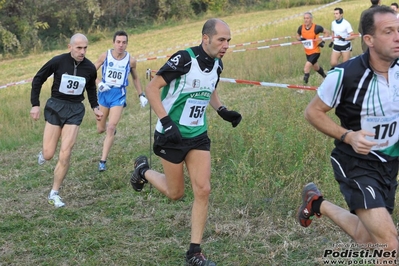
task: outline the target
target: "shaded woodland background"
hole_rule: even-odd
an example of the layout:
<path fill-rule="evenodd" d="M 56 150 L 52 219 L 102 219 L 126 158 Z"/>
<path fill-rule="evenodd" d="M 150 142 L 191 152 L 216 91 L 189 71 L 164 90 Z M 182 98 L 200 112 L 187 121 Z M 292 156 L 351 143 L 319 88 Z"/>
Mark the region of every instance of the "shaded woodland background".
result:
<path fill-rule="evenodd" d="M 65 42 L 76 32 L 81 32 L 87 35 L 91 43 L 103 38 L 105 32 L 111 32 L 117 29 L 127 29 L 128 33 L 141 32 L 154 27 L 173 25 L 189 20 L 202 19 L 207 16 L 221 16 L 237 12 L 241 13 L 248 11 L 287 8 L 310 4 L 321 4 L 331 2 L 327 0 L 118 0 L 112 1 L 104 0 L 0 0 L 0 58 L 10 58 L 19 55 L 57 49 L 65 46 Z"/>

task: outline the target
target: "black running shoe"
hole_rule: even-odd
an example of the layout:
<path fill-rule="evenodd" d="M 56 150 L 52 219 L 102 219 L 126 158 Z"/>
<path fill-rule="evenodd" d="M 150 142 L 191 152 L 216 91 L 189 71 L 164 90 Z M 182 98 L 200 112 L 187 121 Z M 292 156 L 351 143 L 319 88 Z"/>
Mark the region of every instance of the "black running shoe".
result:
<path fill-rule="evenodd" d="M 132 186 L 135 191 L 140 192 L 143 188 L 145 183 L 149 183 L 148 182 L 142 174 L 144 169 L 145 170 L 149 170 L 149 166 L 148 161 L 146 156 L 139 156 L 135 161 L 134 166 L 135 168 L 131 176 L 130 181 L 130 182 Z"/>
<path fill-rule="evenodd" d="M 187 250 L 186 257 L 186 266 L 216 266 L 216 263 L 205 258 L 205 257 L 201 251 L 201 249 L 202 248 L 198 247 L 194 249 L 194 253 L 189 255 Z"/>

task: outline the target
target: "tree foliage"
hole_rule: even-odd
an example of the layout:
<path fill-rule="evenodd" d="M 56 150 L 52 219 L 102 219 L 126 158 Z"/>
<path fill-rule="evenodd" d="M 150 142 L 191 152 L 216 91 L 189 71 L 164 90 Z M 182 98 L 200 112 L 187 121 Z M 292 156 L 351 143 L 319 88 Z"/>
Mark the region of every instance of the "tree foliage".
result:
<path fill-rule="evenodd" d="M 214 14 L 225 14 L 235 9 L 245 9 L 256 6 L 266 8 L 279 8 L 282 0 L 117 0 L 111 1 L 103 0 L 0 0 L 0 54 L 10 54 L 27 53 L 33 50 L 48 49 L 62 45 L 76 32 L 89 33 L 101 30 L 111 30 L 128 27 L 133 28 L 151 25 L 155 23 L 163 23 L 167 21 L 179 21 L 200 16 L 210 12 Z M 285 0 L 284 7 L 295 6 L 304 1 L 321 3 L 330 2 L 327 0 Z"/>

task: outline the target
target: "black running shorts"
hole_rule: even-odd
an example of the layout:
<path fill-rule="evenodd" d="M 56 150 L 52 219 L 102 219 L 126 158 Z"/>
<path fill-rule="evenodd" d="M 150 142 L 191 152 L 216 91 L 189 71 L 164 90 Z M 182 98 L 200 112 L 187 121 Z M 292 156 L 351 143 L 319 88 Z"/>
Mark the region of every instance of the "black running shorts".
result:
<path fill-rule="evenodd" d="M 352 51 L 352 45 L 350 41 L 349 43 L 343 46 L 337 45 L 334 44 L 333 49 L 333 51 L 340 52 L 348 52 Z"/>
<path fill-rule="evenodd" d="M 379 161 L 373 161 L 361 159 L 346 154 L 335 148 L 331 154 L 331 161 L 336 181 L 339 183 L 341 192 L 344 196 L 350 210 L 353 214 L 358 209 L 368 209 L 381 207 L 385 207 L 391 215 L 394 208 L 395 198 L 395 193 L 397 188 L 398 160 L 394 160 L 383 163 Z"/>
<path fill-rule="evenodd" d="M 85 108 L 83 103 L 73 103 L 68 101 L 62 100 L 57 99 L 52 97 L 47 102 L 45 107 L 44 112 L 45 121 L 49 122 L 50 124 L 55 125 L 62 127 L 66 124 L 77 125 L 79 126 L 81 123 L 85 114 Z"/>
<path fill-rule="evenodd" d="M 313 65 L 317 63 L 320 56 L 320 53 L 313 53 L 315 54 L 307 55 L 306 54 L 307 61 L 311 63 Z"/>
<path fill-rule="evenodd" d="M 156 155 L 172 163 L 178 164 L 183 161 L 190 150 L 201 150 L 210 151 L 210 147 L 211 141 L 208 136 L 206 131 L 200 135 L 193 138 L 187 139 L 182 139 L 182 142 L 178 143 L 178 144 L 170 142 L 165 138 L 164 134 L 158 133 L 160 132 L 155 131 L 154 135 L 154 139 L 153 150 Z"/>

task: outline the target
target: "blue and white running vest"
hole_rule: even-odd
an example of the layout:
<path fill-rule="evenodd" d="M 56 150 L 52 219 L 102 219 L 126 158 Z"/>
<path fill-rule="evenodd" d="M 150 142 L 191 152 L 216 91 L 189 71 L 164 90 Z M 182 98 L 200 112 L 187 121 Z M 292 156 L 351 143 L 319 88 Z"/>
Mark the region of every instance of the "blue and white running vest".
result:
<path fill-rule="evenodd" d="M 130 55 L 127 51 L 124 58 L 120 60 L 115 59 L 112 54 L 112 49 L 109 49 L 105 60 L 102 67 L 102 81 L 112 88 L 117 87 L 119 88 L 128 86 L 128 76 L 130 72 Z"/>

